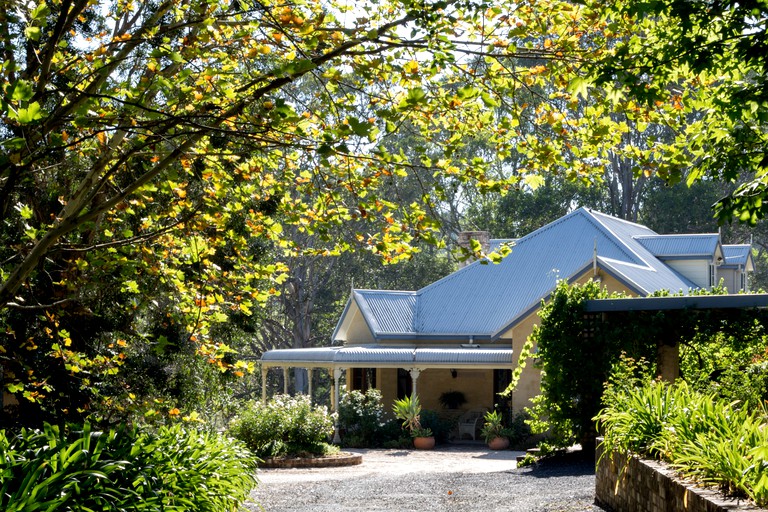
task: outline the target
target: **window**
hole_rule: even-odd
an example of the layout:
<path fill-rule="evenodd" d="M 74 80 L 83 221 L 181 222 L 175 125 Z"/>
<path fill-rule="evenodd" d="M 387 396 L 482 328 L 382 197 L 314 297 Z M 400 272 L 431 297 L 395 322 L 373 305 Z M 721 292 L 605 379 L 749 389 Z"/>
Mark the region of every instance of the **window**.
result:
<path fill-rule="evenodd" d="M 716 284 L 716 267 L 714 264 L 710 264 L 709 269 L 709 284 L 710 288 L 715 286 Z"/>

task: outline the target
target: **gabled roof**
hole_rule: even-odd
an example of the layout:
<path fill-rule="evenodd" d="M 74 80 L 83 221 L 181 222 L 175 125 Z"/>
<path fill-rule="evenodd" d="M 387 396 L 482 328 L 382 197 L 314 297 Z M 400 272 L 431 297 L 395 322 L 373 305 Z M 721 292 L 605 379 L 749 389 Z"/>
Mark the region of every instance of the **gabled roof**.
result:
<path fill-rule="evenodd" d="M 659 259 L 671 259 L 704 258 L 715 259 L 723 254 L 719 234 L 684 234 L 639 236 L 635 239 Z"/>
<path fill-rule="evenodd" d="M 741 266 L 750 271 L 754 269 L 754 263 L 751 252 L 751 245 L 747 244 L 735 244 L 733 245 L 723 245 L 723 250 L 725 261 L 724 267 L 736 267 Z"/>
<path fill-rule="evenodd" d="M 500 264 L 477 261 L 416 292 L 355 290 L 349 301 L 356 301 L 376 340 L 395 339 L 409 339 L 496 338 L 539 307 L 541 300 L 550 294 L 559 279 L 575 279 L 587 272 L 595 262 L 595 249 L 597 266 L 617 279 L 641 296 L 663 289 L 685 293 L 696 285 L 663 262 L 647 246 L 660 236 L 647 227 L 586 209 L 581 208 L 517 240 L 511 252 Z"/>
<path fill-rule="evenodd" d="M 413 332 L 414 319 L 416 312 L 417 292 L 363 290 L 353 290 L 353 296 L 373 333 L 409 333 Z"/>

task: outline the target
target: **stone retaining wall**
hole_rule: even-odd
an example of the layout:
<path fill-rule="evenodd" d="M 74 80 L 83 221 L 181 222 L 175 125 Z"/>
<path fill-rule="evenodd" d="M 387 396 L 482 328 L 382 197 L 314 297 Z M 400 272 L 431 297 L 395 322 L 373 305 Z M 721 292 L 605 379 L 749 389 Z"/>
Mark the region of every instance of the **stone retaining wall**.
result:
<path fill-rule="evenodd" d="M 630 457 L 627 464 L 628 456 L 614 454 L 612 459 L 607 456 L 601 458 L 602 448 L 599 444 L 596 452 L 599 462 L 596 471 L 596 503 L 615 512 L 692 512 L 761 511 L 767 510 L 749 505 L 745 500 L 726 499 L 720 493 L 710 490 L 698 488 L 677 479 L 671 469 L 661 462 Z"/>

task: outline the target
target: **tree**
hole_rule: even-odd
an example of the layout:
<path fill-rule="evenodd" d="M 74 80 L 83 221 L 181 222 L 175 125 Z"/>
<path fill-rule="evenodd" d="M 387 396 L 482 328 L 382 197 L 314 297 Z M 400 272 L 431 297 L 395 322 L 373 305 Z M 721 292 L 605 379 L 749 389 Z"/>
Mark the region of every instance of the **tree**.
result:
<path fill-rule="evenodd" d="M 101 407 L 107 416 L 138 400 L 136 382 L 120 369 L 155 357 L 166 370 L 177 355 L 201 357 L 223 373 L 242 375 L 250 366 L 237 358 L 234 343 L 243 336 L 220 337 L 231 318 L 250 317 L 290 279 L 285 258 L 340 253 L 360 246 L 388 264 L 407 259 L 415 244 L 438 241 L 428 182 L 420 200 L 401 203 L 386 195 L 386 183 L 414 176 L 414 170 L 476 186 L 481 192 L 500 191 L 552 171 L 583 180 L 601 172 L 606 150 L 613 142 L 608 104 L 594 107 L 583 120 L 563 114 L 563 108 L 584 95 L 581 61 L 603 48 L 594 41 L 603 23 L 569 2 L 503 3 L 395 0 L 355 5 L 298 1 L 278 5 L 247 0 L 123 1 L 54 0 L 39 4 L 15 2 L 0 14 L 0 50 L 3 54 L 0 137 L 0 311 L 4 387 L 30 408 L 24 418 L 82 417 Z M 429 144 L 409 154 L 385 143 L 406 125 Z M 520 166 L 508 176 L 494 170 L 517 147 Z M 484 159 L 461 151 L 471 136 L 485 143 Z M 521 91 L 540 91 L 546 82 L 553 90 L 530 106 Z M 308 247 L 286 235 L 290 226 L 315 238 Z M 521 119 L 540 129 L 518 134 Z M 178 412 L 176 405 L 165 400 L 160 410 Z M 345 227 L 354 230 L 342 239 L 332 233 Z"/>
<path fill-rule="evenodd" d="M 766 172 L 768 168 L 766 125 L 768 118 L 768 33 L 766 29 L 768 9 L 763 1 L 690 2 L 679 0 L 663 0 L 655 2 L 629 0 L 618 2 L 591 1 L 590 8 L 619 32 L 631 25 L 636 36 L 617 40 L 613 50 L 597 61 L 594 70 L 598 85 L 615 84 L 619 96 L 626 94 L 646 104 L 655 104 L 696 117 L 667 147 L 667 166 L 659 171 L 660 176 L 673 183 L 686 177 L 689 184 L 704 177 L 733 184 L 747 172 L 750 178 L 717 202 L 715 209 L 720 222 L 736 219 L 753 225 L 768 212 Z"/>

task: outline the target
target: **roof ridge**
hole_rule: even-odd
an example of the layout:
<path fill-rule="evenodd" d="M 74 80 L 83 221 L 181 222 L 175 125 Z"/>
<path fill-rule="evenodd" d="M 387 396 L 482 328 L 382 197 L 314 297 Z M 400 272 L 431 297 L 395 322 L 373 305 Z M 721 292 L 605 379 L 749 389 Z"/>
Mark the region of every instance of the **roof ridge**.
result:
<path fill-rule="evenodd" d="M 353 289 L 354 292 L 365 293 L 381 293 L 396 294 L 417 295 L 418 293 L 417 291 L 401 290 L 389 290 L 383 289 L 385 290 L 377 289 Z"/>
<path fill-rule="evenodd" d="M 714 232 L 710 233 L 695 233 L 687 234 L 677 233 L 665 234 L 643 235 L 633 235 L 633 238 L 637 239 L 646 238 L 669 237 L 710 237 L 714 236 L 719 237 L 721 234 Z"/>
<path fill-rule="evenodd" d="M 618 217 L 586 207 L 579 208 L 584 209 L 595 217 L 600 216 L 609 218 L 614 221 L 618 221 L 622 223 L 646 229 L 651 230 L 647 226 L 639 223 Z"/>
<path fill-rule="evenodd" d="M 638 260 L 643 264 L 637 263 L 634 264 L 647 267 L 653 270 L 653 266 L 627 243 L 598 217 L 609 218 L 613 221 L 617 221 L 644 229 L 650 229 L 637 223 L 591 210 L 587 208 L 583 208 L 588 215 L 586 215 L 587 220 L 592 223 L 605 234 L 610 234 L 610 237 L 619 248 L 623 252 L 628 256 L 630 260 Z"/>

